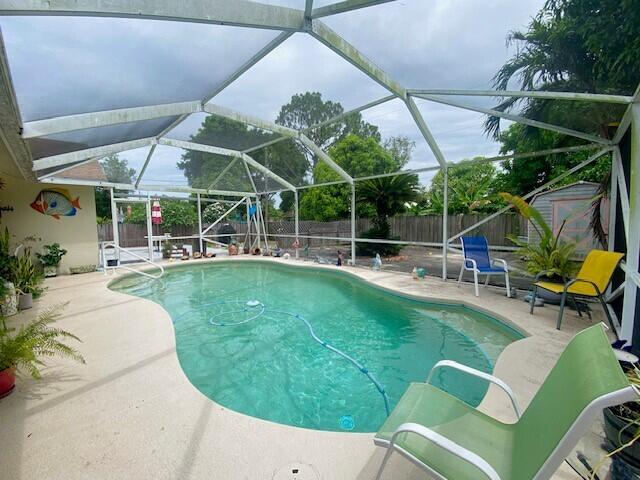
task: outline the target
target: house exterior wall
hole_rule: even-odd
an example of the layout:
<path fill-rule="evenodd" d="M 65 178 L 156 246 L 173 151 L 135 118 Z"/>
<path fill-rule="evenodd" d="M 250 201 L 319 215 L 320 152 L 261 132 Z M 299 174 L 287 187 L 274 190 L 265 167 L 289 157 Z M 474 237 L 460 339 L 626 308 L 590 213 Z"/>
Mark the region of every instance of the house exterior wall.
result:
<path fill-rule="evenodd" d="M 11 235 L 12 249 L 27 237 L 35 237 L 40 240 L 31 243 L 33 252 L 41 252 L 43 245 L 57 242 L 68 251 L 60 265 L 60 273 L 69 273 L 69 267 L 91 264 L 97 265 L 99 258 L 94 188 L 93 187 L 30 183 L 17 176 L 6 151 L 0 141 L 0 177 L 5 184 L 0 191 L 0 205 L 13 207 L 13 211 L 3 212 L 0 222 L 0 229 L 8 228 Z M 58 219 L 32 209 L 31 204 L 42 190 L 54 187 L 68 190 L 72 199 L 79 198 L 80 208 L 74 216 L 62 216 Z"/>

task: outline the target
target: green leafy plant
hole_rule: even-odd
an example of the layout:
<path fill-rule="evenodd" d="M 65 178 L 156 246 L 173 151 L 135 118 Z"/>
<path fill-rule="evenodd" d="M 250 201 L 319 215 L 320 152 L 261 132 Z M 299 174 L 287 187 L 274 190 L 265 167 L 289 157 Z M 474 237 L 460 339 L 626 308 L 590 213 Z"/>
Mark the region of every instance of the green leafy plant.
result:
<path fill-rule="evenodd" d="M 162 245 L 162 257 L 166 259 L 171 257 L 172 252 L 174 247 L 173 243 L 172 243 L 168 241 L 164 241 Z"/>
<path fill-rule="evenodd" d="M 0 276 L 6 279 L 10 279 L 10 274 L 11 255 L 9 250 L 10 246 L 10 236 L 9 231 L 7 227 L 5 227 L 4 231 L 0 233 Z"/>
<path fill-rule="evenodd" d="M 67 249 L 61 249 L 59 243 L 54 243 L 50 245 L 43 245 L 47 252 L 44 254 L 36 253 L 37 258 L 39 259 L 43 266 L 47 267 L 49 266 L 54 267 L 58 266 L 63 256 L 67 253 Z"/>
<path fill-rule="evenodd" d="M 10 267 L 10 278 L 18 292 L 22 294 L 26 294 L 30 293 L 38 297 L 42 292 L 41 284 L 42 282 L 42 275 L 38 271 L 32 260 L 30 252 L 30 248 L 25 248 L 23 254 L 11 258 Z"/>
<path fill-rule="evenodd" d="M 76 336 L 66 331 L 50 326 L 60 318 L 61 311 L 67 304 L 62 304 L 50 308 L 41 313 L 36 319 L 18 329 L 7 327 L 5 319 L 0 319 L 0 371 L 9 368 L 15 368 L 19 371 L 23 371 L 37 379 L 41 377 L 40 367 L 44 365 L 43 358 L 50 357 L 56 357 L 70 358 L 84 364 L 85 360 L 76 350 L 63 342 L 65 340 L 81 341 Z"/>
<path fill-rule="evenodd" d="M 536 276 L 545 276 L 551 279 L 566 281 L 576 272 L 576 264 L 572 259 L 575 249 L 575 244 L 561 240 L 560 236 L 566 222 L 565 219 L 555 235 L 538 210 L 530 205 L 521 197 L 502 192 L 500 197 L 513 205 L 520 215 L 530 222 L 540 239 L 537 244 L 528 243 L 519 239 L 513 235 L 506 237 L 519 247 L 518 254 L 524 257 L 526 270 L 529 274 Z"/>

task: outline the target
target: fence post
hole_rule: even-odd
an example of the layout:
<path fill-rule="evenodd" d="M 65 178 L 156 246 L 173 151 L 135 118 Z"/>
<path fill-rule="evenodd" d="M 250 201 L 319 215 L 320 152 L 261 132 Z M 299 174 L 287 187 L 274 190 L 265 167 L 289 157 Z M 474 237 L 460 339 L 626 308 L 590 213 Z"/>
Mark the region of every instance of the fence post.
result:
<path fill-rule="evenodd" d="M 443 210 L 442 241 L 442 277 L 443 281 L 447 281 L 447 264 L 448 242 L 448 169 L 446 165 L 443 169 L 444 180 L 443 183 Z"/>

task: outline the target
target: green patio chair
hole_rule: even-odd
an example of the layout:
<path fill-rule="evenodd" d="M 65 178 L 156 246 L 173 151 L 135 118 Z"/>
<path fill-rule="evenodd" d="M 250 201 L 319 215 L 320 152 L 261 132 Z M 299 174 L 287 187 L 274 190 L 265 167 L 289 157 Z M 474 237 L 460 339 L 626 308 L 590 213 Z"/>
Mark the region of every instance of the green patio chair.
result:
<path fill-rule="evenodd" d="M 638 399 L 640 394 L 629 383 L 613 353 L 603 323 L 579 332 L 569 343 L 524 413 L 520 415 L 516 398 L 508 386 L 498 378 L 452 361 L 439 361 L 431 371 L 426 383 L 412 383 L 375 437 L 374 444 L 388 448 L 376 477 L 380 479 L 391 454 L 396 451 L 438 479 L 465 480 L 492 479 L 542 480 L 550 478 L 604 408 Z M 517 419 L 516 423 L 503 423 L 430 384 L 430 380 L 436 370 L 441 368 L 453 368 L 495 384 L 510 397 Z"/>

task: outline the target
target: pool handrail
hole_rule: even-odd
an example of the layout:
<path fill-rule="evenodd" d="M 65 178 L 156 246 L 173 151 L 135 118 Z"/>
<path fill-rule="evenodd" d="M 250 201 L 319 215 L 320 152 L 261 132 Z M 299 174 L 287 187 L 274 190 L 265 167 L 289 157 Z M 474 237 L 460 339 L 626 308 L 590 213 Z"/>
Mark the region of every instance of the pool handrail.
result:
<path fill-rule="evenodd" d="M 120 246 L 112 242 L 104 242 L 101 247 L 102 253 L 103 268 L 106 276 L 110 268 L 114 272 L 119 268 L 127 270 L 155 280 L 159 279 L 164 275 L 165 271 L 162 265 L 145 258 L 130 250 Z M 113 248 L 119 252 L 124 252 L 160 270 L 159 274 L 155 275 L 124 265 L 118 260 L 118 265 L 114 266 L 108 266 L 105 252 L 107 248 Z"/>

